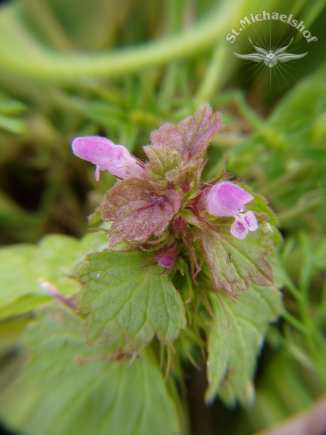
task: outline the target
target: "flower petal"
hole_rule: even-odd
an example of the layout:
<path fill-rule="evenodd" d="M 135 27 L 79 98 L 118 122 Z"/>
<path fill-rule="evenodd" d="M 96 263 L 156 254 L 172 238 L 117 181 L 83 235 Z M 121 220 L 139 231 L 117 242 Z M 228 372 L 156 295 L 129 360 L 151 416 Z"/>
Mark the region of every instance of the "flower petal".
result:
<path fill-rule="evenodd" d="M 221 212 L 222 208 L 230 211 L 236 211 L 240 210 L 243 206 L 254 198 L 252 195 L 248 194 L 245 190 L 238 186 L 234 184 L 227 182 L 223 182 L 214 186 L 211 190 L 209 194 L 207 199 L 208 207 L 213 213 L 209 211 L 211 215 L 212 214 L 216 216 L 222 216 L 221 214 L 214 214 L 218 211 Z M 224 213 L 223 216 L 226 216 Z"/>
<path fill-rule="evenodd" d="M 235 219 L 235 220 L 231 227 L 231 234 L 238 239 L 241 240 L 245 239 L 249 232 L 247 227 L 246 222 L 237 216 Z"/>
<path fill-rule="evenodd" d="M 115 145 L 112 155 L 112 159 L 110 163 L 107 167 L 107 170 L 119 178 L 125 179 L 130 178 L 140 178 L 147 179 L 145 171 L 144 166 L 134 158 L 124 146 L 120 145 Z"/>
<path fill-rule="evenodd" d="M 144 167 L 129 152 L 126 148 L 121 145 L 116 145 L 108 139 L 98 136 L 86 136 L 84 137 L 77 137 L 72 142 L 72 149 L 75 155 L 96 165 L 95 176 L 96 180 L 99 180 L 99 171 L 103 170 L 107 170 L 115 176 L 122 179 L 133 178 L 146 178 Z"/>
<path fill-rule="evenodd" d="M 84 137 L 78 137 L 73 140 L 71 145 L 73 153 L 80 158 L 91 162 L 99 166 L 99 167 L 104 166 L 110 162 L 111 158 L 111 154 L 115 146 L 113 142 L 103 137 L 97 136 L 86 136 Z"/>
<path fill-rule="evenodd" d="M 235 214 L 236 212 L 225 208 L 220 205 L 217 201 L 211 200 L 212 198 L 209 201 L 207 198 L 207 204 L 206 208 L 209 214 L 210 214 L 217 217 L 230 216 L 235 216 Z"/>
<path fill-rule="evenodd" d="M 252 232 L 257 230 L 258 229 L 258 225 L 257 220 L 255 214 L 251 211 L 249 211 L 242 215 L 247 225 L 248 230 Z"/>

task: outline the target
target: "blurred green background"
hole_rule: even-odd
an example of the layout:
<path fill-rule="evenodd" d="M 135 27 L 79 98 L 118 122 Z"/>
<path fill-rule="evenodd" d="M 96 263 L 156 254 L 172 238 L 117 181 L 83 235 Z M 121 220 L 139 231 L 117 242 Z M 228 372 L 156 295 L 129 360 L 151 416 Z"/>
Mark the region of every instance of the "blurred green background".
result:
<path fill-rule="evenodd" d="M 141 146 L 149 143 L 150 132 L 165 122 L 178 122 L 207 102 L 222 113 L 226 128 L 216 136 L 211 146 L 205 179 L 213 176 L 221 166 L 223 155 L 227 155 L 227 170 L 267 198 L 272 209 L 277 213 L 284 241 L 277 248 L 276 262 L 280 279 L 284 284 L 284 299 L 287 310 L 282 321 L 272 327 L 258 367 L 256 379 L 257 399 L 254 408 L 228 410 L 218 401 L 209 409 L 204 407 L 205 373 L 189 368 L 188 384 L 192 434 L 252 434 L 306 408 L 326 390 L 326 344 L 324 336 L 326 328 L 326 100 L 326 9 L 324 0 L 259 1 L 255 0 L 152 0 L 15 0 L 2 5 L 0 12 L 0 243 L 4 246 L 0 252 L 3 284 L 10 293 L 12 281 L 5 281 L 9 268 L 27 282 L 28 270 L 37 268 L 38 258 L 31 259 L 31 246 L 48 233 L 59 233 L 81 238 L 88 230 L 87 217 L 101 201 L 102 195 L 114 184 L 114 176 L 102 173 L 100 182 L 95 182 L 93 165 L 75 158 L 70 149 L 70 142 L 76 136 L 99 134 L 125 146 L 140 158 L 145 158 Z M 0 389 L 14 369 L 18 337 L 29 318 L 27 314 L 12 317 L 7 298 L 0 299 L 3 307 L 0 326 Z M 226 35 L 239 26 L 238 19 L 263 11 L 294 15 L 318 40 L 308 44 L 300 32 L 288 24 L 276 20 L 252 24 L 245 29 L 232 45 L 226 41 Z M 233 52 L 244 54 L 254 52 L 249 36 L 256 45 L 275 49 L 294 41 L 286 51 L 297 54 L 309 52 L 304 58 L 280 64 L 270 70 L 266 65 L 237 59 Z"/>

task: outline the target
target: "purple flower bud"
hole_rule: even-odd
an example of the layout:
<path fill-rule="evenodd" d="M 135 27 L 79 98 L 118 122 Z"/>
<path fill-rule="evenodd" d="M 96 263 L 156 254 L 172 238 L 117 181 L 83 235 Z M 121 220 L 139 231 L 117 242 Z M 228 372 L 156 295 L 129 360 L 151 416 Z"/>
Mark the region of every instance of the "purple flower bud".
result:
<path fill-rule="evenodd" d="M 173 256 L 171 255 L 169 255 L 165 257 L 160 259 L 157 261 L 160 266 L 164 268 L 170 268 L 173 260 Z"/>
<path fill-rule="evenodd" d="M 107 170 L 119 179 L 136 178 L 141 178 L 146 179 L 145 170 L 141 162 L 131 155 L 125 147 L 121 145 L 116 145 L 108 139 L 98 136 L 86 136 L 84 137 L 78 137 L 73 140 L 71 145 L 73 153 L 80 158 L 91 162 L 96 165 L 95 174 L 95 179 L 99 181 L 99 175 L 101 170 Z"/>
<path fill-rule="evenodd" d="M 247 236 L 249 231 L 256 231 L 258 228 L 258 224 L 255 215 L 251 210 L 244 213 L 245 209 L 244 205 L 255 198 L 237 185 L 227 182 L 222 182 L 213 187 L 207 197 L 207 212 L 216 217 L 230 216 L 234 217 L 235 220 L 231 227 L 231 234 L 238 239 L 243 240 Z"/>

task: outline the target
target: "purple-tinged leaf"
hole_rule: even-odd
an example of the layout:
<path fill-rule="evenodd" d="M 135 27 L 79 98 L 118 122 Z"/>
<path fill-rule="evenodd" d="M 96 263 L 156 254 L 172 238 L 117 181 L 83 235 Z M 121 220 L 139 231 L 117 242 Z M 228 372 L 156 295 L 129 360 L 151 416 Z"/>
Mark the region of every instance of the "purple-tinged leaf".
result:
<path fill-rule="evenodd" d="M 102 207 L 102 217 L 104 221 L 114 221 L 110 231 L 110 246 L 113 247 L 122 242 L 136 244 L 144 242 L 152 235 L 158 236 L 167 228 L 168 224 L 172 218 L 179 209 L 181 204 L 180 195 L 174 190 L 168 190 L 161 194 L 155 187 L 145 180 L 137 179 L 131 179 L 120 182 L 106 193 Z"/>
<path fill-rule="evenodd" d="M 146 166 L 146 173 L 148 178 L 153 182 L 165 182 L 173 180 L 185 182 L 183 174 L 193 171 L 193 166 L 197 167 L 201 165 L 203 155 L 210 141 L 216 132 L 221 128 L 221 115 L 217 112 L 213 114 L 212 110 L 207 104 L 195 113 L 194 117 L 189 117 L 184 120 L 176 127 L 170 124 L 163 125 L 160 129 L 153 132 L 151 136 L 152 145 L 143 147 L 150 161 Z"/>
<path fill-rule="evenodd" d="M 273 277 L 272 268 L 266 256 L 272 252 L 272 244 L 261 229 L 249 234 L 245 240 L 240 240 L 230 235 L 230 218 L 221 218 L 216 226 L 217 232 L 208 227 L 202 234 L 202 246 L 211 272 L 214 285 L 217 289 L 224 290 L 229 293 L 233 293 L 240 290 L 247 290 L 249 287 L 249 280 L 258 285 L 267 287 L 273 285 Z"/>
<path fill-rule="evenodd" d="M 184 148 L 187 152 L 189 158 L 193 158 L 201 155 L 205 152 L 208 145 L 218 130 L 222 128 L 221 123 L 221 115 L 218 111 L 214 113 L 209 105 L 204 105 L 195 113 L 193 117 L 189 117 L 183 120 L 178 126 L 178 131 L 183 137 Z"/>
<path fill-rule="evenodd" d="M 187 157 L 186 151 L 184 147 L 184 142 L 182 134 L 178 131 L 178 127 L 171 124 L 165 124 L 157 130 L 154 130 L 151 135 L 151 140 L 152 144 L 155 148 L 159 148 L 176 150 L 179 154 L 184 161 Z"/>

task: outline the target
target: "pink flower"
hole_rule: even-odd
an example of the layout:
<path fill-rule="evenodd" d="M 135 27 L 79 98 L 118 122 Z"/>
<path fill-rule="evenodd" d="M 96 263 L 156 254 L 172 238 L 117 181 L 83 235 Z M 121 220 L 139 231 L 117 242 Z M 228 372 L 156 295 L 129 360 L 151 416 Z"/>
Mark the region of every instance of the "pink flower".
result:
<path fill-rule="evenodd" d="M 234 217 L 235 220 L 231 227 L 231 234 L 238 239 L 243 240 L 247 236 L 249 231 L 256 231 L 258 228 L 256 217 L 252 211 L 248 211 L 243 213 L 245 210 L 244 205 L 255 198 L 237 185 L 227 182 L 222 182 L 213 187 L 207 197 L 207 211 L 212 215 L 217 217 L 230 216 Z"/>
<path fill-rule="evenodd" d="M 132 155 L 129 152 L 123 145 L 116 145 L 108 139 L 98 136 L 86 136 L 84 137 L 78 137 L 73 140 L 71 145 L 73 153 L 80 158 L 91 162 L 96 165 L 95 172 L 95 179 L 99 181 L 99 175 L 101 170 L 107 170 L 119 179 L 136 178 L 141 178 L 146 179 L 144 165 Z"/>

